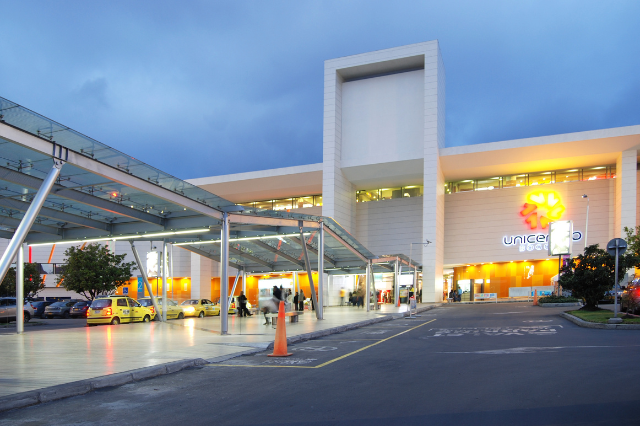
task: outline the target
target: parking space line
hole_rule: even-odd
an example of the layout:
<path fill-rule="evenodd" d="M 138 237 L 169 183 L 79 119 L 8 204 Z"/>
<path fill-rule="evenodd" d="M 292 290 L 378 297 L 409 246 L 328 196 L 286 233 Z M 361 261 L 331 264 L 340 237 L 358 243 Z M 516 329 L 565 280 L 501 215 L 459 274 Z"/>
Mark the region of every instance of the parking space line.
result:
<path fill-rule="evenodd" d="M 394 335 L 378 341 L 374 343 L 323 363 L 316 366 L 305 366 L 283 365 L 251 365 L 229 364 L 207 364 L 206 367 L 240 367 L 263 368 L 290 368 L 313 369 L 321 368 L 360 352 L 387 341 L 401 335 L 433 322 L 437 319 L 433 319 Z"/>

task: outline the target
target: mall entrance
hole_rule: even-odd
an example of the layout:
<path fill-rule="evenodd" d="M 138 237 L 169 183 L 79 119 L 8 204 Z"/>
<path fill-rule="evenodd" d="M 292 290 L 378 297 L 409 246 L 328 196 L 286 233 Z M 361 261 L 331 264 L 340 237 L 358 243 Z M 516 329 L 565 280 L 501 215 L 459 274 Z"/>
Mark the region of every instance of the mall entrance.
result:
<path fill-rule="evenodd" d="M 533 296 L 533 291 L 537 290 L 539 294 L 551 294 L 556 290 L 557 282 L 553 280 L 558 274 L 559 259 L 540 259 L 533 260 L 472 264 L 454 267 L 451 273 L 445 276 L 445 290 L 450 298 L 451 291 L 458 294 L 461 301 L 475 301 L 479 294 L 494 294 L 499 298 L 527 298 Z"/>

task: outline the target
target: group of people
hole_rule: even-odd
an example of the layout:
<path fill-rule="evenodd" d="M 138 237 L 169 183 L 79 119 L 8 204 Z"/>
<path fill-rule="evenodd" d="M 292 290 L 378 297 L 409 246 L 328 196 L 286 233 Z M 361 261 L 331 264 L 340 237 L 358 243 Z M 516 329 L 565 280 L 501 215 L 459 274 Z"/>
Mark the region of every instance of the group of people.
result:
<path fill-rule="evenodd" d="M 345 303 L 350 306 L 364 307 L 364 301 L 365 291 L 363 287 L 359 287 L 354 291 L 348 293 L 348 299 L 346 300 L 345 299 L 347 293 L 345 289 L 343 288 L 340 289 L 340 305 L 344 307 Z"/>
<path fill-rule="evenodd" d="M 449 293 L 449 297 L 448 298 L 452 300 L 454 302 L 460 302 L 461 300 L 461 294 L 458 292 L 452 289 Z"/>
<path fill-rule="evenodd" d="M 265 325 L 270 324 L 269 318 L 267 316 L 268 313 L 277 313 L 281 302 L 285 302 L 285 309 L 290 309 L 291 306 L 298 311 L 304 311 L 304 302 L 306 298 L 303 291 L 301 290 L 293 295 L 292 290 L 290 289 L 283 289 L 282 286 L 273 286 L 272 293 L 272 298 L 267 302 L 263 303 L 261 310 L 263 312 L 265 319 Z"/>

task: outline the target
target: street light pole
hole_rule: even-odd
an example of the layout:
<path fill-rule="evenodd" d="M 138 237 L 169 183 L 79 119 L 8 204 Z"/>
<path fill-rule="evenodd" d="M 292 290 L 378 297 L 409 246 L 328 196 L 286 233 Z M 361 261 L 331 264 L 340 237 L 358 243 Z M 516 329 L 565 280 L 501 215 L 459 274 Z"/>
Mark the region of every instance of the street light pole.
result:
<path fill-rule="evenodd" d="M 587 241 L 588 234 L 588 230 L 589 210 L 589 198 L 587 194 L 583 194 L 585 195 L 582 195 L 582 198 L 587 200 L 586 220 L 585 232 L 584 247 L 586 249 L 588 245 L 588 239 Z"/>

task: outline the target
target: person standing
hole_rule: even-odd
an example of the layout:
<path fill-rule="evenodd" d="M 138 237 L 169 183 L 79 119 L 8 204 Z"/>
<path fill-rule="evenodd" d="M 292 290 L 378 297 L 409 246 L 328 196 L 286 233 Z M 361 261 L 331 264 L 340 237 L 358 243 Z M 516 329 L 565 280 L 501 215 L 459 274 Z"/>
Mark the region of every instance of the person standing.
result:
<path fill-rule="evenodd" d="M 252 315 L 247 308 L 247 299 L 243 292 L 241 291 L 240 295 L 236 299 L 238 303 L 239 307 L 238 308 L 238 314 L 240 317 L 247 316 L 252 316 Z"/>
<path fill-rule="evenodd" d="M 301 288 L 300 290 L 298 302 L 299 305 L 298 308 L 299 311 L 304 311 L 304 302 L 306 298 L 305 297 L 304 293 Z"/>
<path fill-rule="evenodd" d="M 343 286 L 340 290 L 340 306 L 344 306 L 344 302 L 346 291 Z"/>
<path fill-rule="evenodd" d="M 293 298 L 293 309 L 296 310 L 300 310 L 298 309 L 299 305 L 299 294 L 300 293 L 296 292 Z"/>

